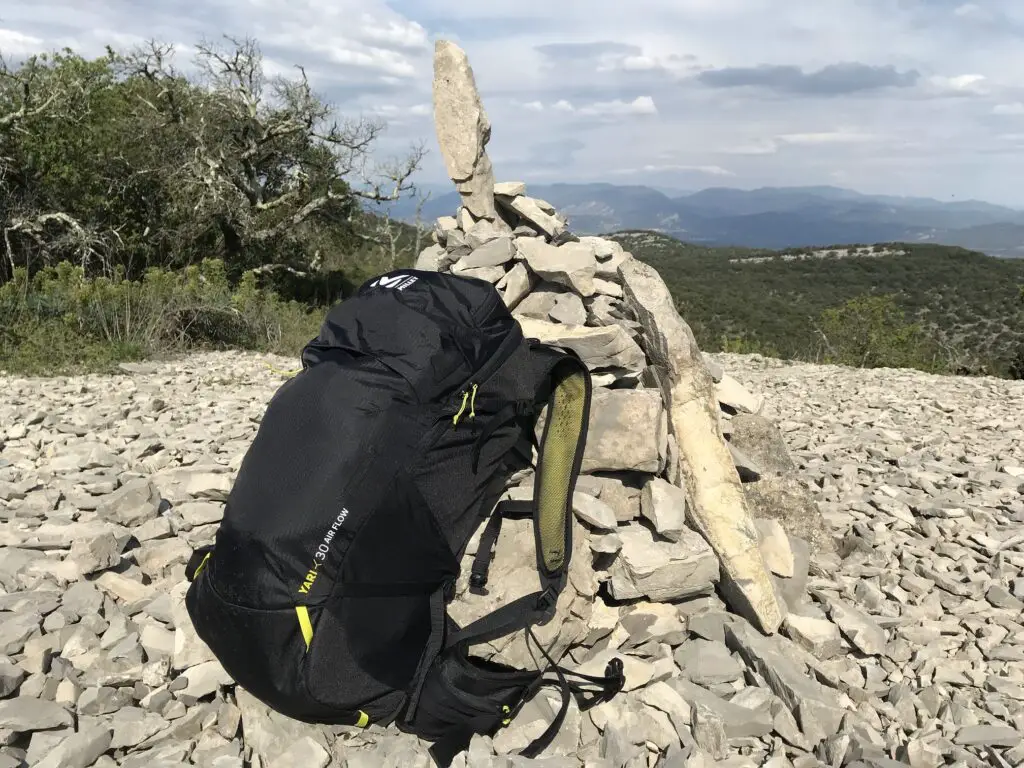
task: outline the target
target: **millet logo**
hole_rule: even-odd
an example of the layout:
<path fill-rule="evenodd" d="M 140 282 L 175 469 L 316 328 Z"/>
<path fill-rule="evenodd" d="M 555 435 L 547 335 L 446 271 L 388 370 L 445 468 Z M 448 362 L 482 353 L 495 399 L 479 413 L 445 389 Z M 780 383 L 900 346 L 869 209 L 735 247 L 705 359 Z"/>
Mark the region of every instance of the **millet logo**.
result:
<path fill-rule="evenodd" d="M 417 277 L 404 274 L 400 274 L 389 277 L 385 276 L 380 277 L 371 284 L 371 287 L 376 287 L 394 289 L 399 291 L 403 291 L 417 281 Z"/>
<path fill-rule="evenodd" d="M 332 523 L 323 540 L 319 545 L 313 556 L 313 562 L 305 577 L 304 582 L 297 591 L 301 594 L 308 594 L 318 575 L 319 568 L 325 561 L 336 533 L 344 523 L 349 514 L 348 508 L 343 508 Z"/>

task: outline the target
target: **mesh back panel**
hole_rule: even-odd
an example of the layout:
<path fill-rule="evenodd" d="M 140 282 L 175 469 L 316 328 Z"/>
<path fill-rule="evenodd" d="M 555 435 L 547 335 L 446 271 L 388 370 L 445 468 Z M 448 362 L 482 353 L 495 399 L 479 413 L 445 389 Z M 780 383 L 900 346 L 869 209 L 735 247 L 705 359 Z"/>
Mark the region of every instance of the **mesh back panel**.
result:
<path fill-rule="evenodd" d="M 570 510 L 569 485 L 575 458 L 577 443 L 584 428 L 585 392 L 585 379 L 581 371 L 573 370 L 570 375 L 562 377 L 555 386 L 541 461 L 539 482 L 540 494 L 538 507 L 541 548 L 545 568 L 550 572 L 561 569 L 565 561 L 566 517 Z"/>

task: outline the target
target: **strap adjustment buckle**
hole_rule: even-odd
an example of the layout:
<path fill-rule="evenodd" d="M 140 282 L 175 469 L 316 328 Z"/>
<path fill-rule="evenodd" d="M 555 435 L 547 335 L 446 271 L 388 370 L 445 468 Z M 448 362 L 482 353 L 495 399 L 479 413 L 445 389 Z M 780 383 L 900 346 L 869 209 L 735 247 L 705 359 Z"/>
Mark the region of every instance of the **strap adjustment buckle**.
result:
<path fill-rule="evenodd" d="M 486 586 L 488 579 L 487 573 L 475 572 L 470 574 L 469 583 L 471 590 L 481 590 Z"/>
<path fill-rule="evenodd" d="M 542 616 L 540 623 L 545 623 L 550 620 L 554 616 L 560 591 L 555 585 L 548 585 L 545 590 L 541 593 L 537 600 L 536 609 Z"/>

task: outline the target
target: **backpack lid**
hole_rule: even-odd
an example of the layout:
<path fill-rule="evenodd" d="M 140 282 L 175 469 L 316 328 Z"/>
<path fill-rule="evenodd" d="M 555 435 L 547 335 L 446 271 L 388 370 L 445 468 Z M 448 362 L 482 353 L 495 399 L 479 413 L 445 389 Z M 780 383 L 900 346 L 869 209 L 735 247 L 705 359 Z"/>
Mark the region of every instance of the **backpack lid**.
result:
<path fill-rule="evenodd" d="M 328 314 L 317 337 L 304 348 L 301 358 L 305 367 L 330 358 L 336 351 L 372 356 L 404 378 L 421 402 L 443 398 L 474 377 L 488 361 L 495 357 L 504 343 L 513 343 L 522 339 L 522 331 L 491 284 L 478 279 L 423 270 L 402 270 L 387 273 L 362 285 L 354 296 L 334 306 Z"/>

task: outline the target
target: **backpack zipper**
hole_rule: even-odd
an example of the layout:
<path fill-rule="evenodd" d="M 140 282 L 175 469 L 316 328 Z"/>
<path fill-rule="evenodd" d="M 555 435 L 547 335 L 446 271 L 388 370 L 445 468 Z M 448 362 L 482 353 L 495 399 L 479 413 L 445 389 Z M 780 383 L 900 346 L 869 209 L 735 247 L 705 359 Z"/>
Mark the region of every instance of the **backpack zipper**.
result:
<path fill-rule="evenodd" d="M 476 383 L 472 383 L 471 389 L 465 390 L 462 393 L 463 397 L 461 406 L 459 410 L 453 417 L 453 428 L 457 428 L 459 420 L 464 413 L 468 404 L 470 408 L 469 418 L 475 421 L 475 402 L 478 386 Z"/>

